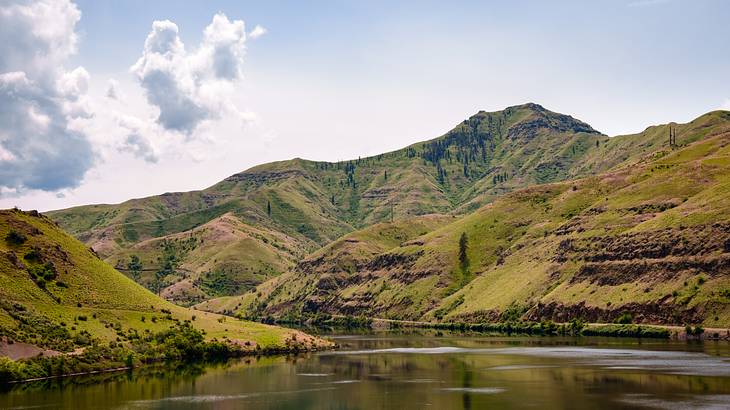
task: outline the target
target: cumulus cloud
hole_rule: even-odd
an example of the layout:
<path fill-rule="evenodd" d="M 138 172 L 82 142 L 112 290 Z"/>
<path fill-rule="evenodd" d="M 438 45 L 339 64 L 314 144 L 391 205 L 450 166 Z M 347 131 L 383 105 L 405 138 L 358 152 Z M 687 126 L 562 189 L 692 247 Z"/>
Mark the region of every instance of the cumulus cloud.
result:
<path fill-rule="evenodd" d="M 118 127 L 123 130 L 126 136 L 118 148 L 118 152 L 125 152 L 130 153 L 137 158 L 141 159 L 149 163 L 157 163 L 159 159 L 157 152 L 151 141 L 150 135 L 159 136 L 161 133 L 157 130 L 151 129 L 150 125 L 134 117 L 128 116 L 120 116 L 118 119 Z"/>
<path fill-rule="evenodd" d="M 267 29 L 259 25 L 256 25 L 253 30 L 249 33 L 249 38 L 254 39 L 258 38 L 267 33 Z"/>
<path fill-rule="evenodd" d="M 178 26 L 169 20 L 155 21 L 145 41 L 142 56 L 130 69 L 146 92 L 148 102 L 159 110 L 158 123 L 167 130 L 177 131 L 190 136 L 203 121 L 219 118 L 222 113 L 233 111 L 240 115 L 225 96 L 232 91 L 233 85 L 243 77 L 242 70 L 246 48 L 246 34 L 244 21 L 238 20 L 230 21 L 224 14 L 218 13 L 204 30 L 203 39 L 198 49 L 194 51 L 188 51 L 179 36 Z"/>
<path fill-rule="evenodd" d="M 62 66 L 76 50 L 77 38 L 74 29 L 82 13 L 68 0 L 27 1 L 4 1 L 0 10 L 0 112 L 0 192 L 17 192 L 27 189 L 35 189 L 53 191 L 78 185 L 94 161 L 94 153 L 88 137 L 77 125 L 77 120 L 91 117 L 85 97 L 88 88 L 89 73 L 81 67 L 66 72 Z"/>
<path fill-rule="evenodd" d="M 119 150 L 123 152 L 130 152 L 136 157 L 143 159 L 147 162 L 155 163 L 159 160 L 153 149 L 149 141 L 143 135 L 136 133 L 128 134 L 123 146 Z"/>
<path fill-rule="evenodd" d="M 0 197 L 23 195 L 29 190 L 66 192 L 80 185 L 91 167 L 122 152 L 147 163 L 157 163 L 163 158 L 207 158 L 219 136 L 233 135 L 230 131 L 254 122 L 255 114 L 239 110 L 232 101 L 242 78 L 247 39 L 259 37 L 267 31 L 258 25 L 249 34 L 242 20 L 230 20 L 222 13 L 215 15 L 204 31 L 200 44 L 189 50 L 180 38 L 178 26 L 169 20 L 155 21 L 145 41 L 141 57 L 129 70 L 143 92 L 111 79 L 99 89 L 88 90 L 99 85 L 90 81 L 90 74 L 82 67 L 70 69 L 64 66 L 77 50 L 78 36 L 74 30 L 82 14 L 70 0 L 0 0 L 0 150 Z M 150 103 L 129 106 L 130 102 L 140 98 Z"/>
<path fill-rule="evenodd" d="M 121 97 L 119 89 L 119 84 L 116 80 L 112 79 L 111 78 L 108 82 L 107 88 L 105 93 L 106 97 L 113 100 L 117 100 L 121 99 Z"/>

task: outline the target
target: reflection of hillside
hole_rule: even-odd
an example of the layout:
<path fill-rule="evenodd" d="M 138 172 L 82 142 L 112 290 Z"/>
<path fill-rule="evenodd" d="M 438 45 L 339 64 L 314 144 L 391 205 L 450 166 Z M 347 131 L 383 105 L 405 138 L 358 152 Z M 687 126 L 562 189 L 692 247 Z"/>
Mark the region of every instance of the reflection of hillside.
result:
<path fill-rule="evenodd" d="M 730 378 L 676 375 L 656 373 L 649 370 L 613 370 L 605 368 L 606 346 L 636 352 L 633 357 L 645 357 L 634 340 L 614 341 L 614 346 L 598 344 L 594 359 L 581 344 L 596 344 L 594 339 L 534 338 L 527 339 L 448 335 L 440 337 L 430 334 L 406 335 L 391 334 L 337 339 L 355 352 L 326 352 L 287 357 L 249 358 L 203 368 L 156 368 L 137 373 L 102 376 L 103 383 L 89 385 L 66 383 L 41 395 L 34 395 L 19 389 L 7 395 L 0 395 L 0 408 L 58 403 L 61 408 L 134 408 L 297 409 L 318 408 L 367 409 L 394 408 L 398 409 L 427 408 L 441 409 L 524 408 L 584 408 L 607 409 L 638 406 L 642 403 L 670 403 L 676 399 L 692 406 L 709 397 L 722 397 L 730 391 Z M 476 350 L 471 353 L 457 350 L 447 354 L 381 353 L 365 353 L 371 349 L 428 348 L 427 352 L 443 352 L 445 346 Z M 672 351 L 689 345 L 651 343 L 645 349 Z M 513 351 L 574 352 L 575 356 L 504 353 Z M 717 357 L 705 356 L 709 360 L 717 361 Z"/>

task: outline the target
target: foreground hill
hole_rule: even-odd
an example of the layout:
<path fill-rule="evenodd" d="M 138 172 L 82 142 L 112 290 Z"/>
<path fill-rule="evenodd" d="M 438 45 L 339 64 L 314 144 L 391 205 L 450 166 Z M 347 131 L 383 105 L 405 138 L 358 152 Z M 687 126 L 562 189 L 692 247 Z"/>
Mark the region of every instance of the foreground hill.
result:
<path fill-rule="evenodd" d="M 198 308 L 250 317 L 306 318 L 318 314 L 362 315 L 398 319 L 455 321 L 492 321 L 516 319 L 567 321 L 574 318 L 608 323 L 619 318 L 636 322 L 730 326 L 730 111 L 711 112 L 689 123 L 651 127 L 637 135 L 615 137 L 586 154 L 571 174 L 611 167 L 611 171 L 564 182 L 536 185 L 509 193 L 462 217 L 425 216 L 374 225 L 347 235 L 305 258 L 293 271 L 262 284 L 244 296 L 221 298 L 199 304 Z M 677 142 L 669 145 L 670 128 Z"/>
<path fill-rule="evenodd" d="M 188 323 L 211 339 L 227 340 L 250 349 L 287 349 L 296 346 L 303 348 L 325 346 L 325 342 L 292 330 L 237 320 L 203 312 L 196 312 L 177 306 L 158 297 L 115 270 L 100 259 L 92 250 L 62 231 L 49 219 L 35 212 L 25 212 L 18 210 L 0 210 L 0 351 L 11 357 L 31 356 L 45 349 L 54 354 L 99 343 L 128 343 L 135 339 L 132 335 L 153 334 L 166 330 L 181 323 Z"/>
<path fill-rule="evenodd" d="M 232 176 L 205 190 L 135 199 L 116 205 L 90 205 L 47 213 L 63 228 L 90 246 L 106 261 L 164 297 L 184 305 L 219 296 L 243 294 L 264 280 L 291 270 L 299 259 L 347 233 L 381 222 L 435 213 L 468 213 L 507 192 L 535 184 L 559 181 L 603 171 L 630 158 L 621 154 L 626 146 L 599 133 L 586 124 L 569 116 L 552 112 L 536 104 L 526 104 L 495 112 L 478 112 L 441 137 L 377 156 L 335 163 L 296 159 L 261 165 Z M 647 140 L 630 151 L 634 154 L 654 148 L 654 142 Z"/>

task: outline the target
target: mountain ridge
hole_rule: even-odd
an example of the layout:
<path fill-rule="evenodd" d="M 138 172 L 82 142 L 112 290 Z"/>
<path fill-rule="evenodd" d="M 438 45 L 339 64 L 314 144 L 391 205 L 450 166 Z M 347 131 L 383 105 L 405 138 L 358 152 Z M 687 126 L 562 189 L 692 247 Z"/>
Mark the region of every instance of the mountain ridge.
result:
<path fill-rule="evenodd" d="M 635 138 L 608 138 L 585 123 L 566 115 L 552 112 L 537 104 L 529 103 L 491 112 L 479 111 L 442 136 L 412 144 L 399 150 L 349 161 L 330 162 L 295 159 L 258 165 L 233 175 L 201 191 L 173 193 L 132 200 L 116 205 L 91 205 L 47 213 L 65 229 L 98 251 L 106 261 L 129 274 L 127 267 L 132 256 L 139 256 L 145 270 L 163 274 L 147 275 L 141 282 L 149 288 L 162 291 L 183 281 L 176 303 L 189 304 L 233 292 L 243 293 L 261 281 L 285 272 L 292 266 L 288 261 L 295 261 L 346 234 L 376 223 L 434 213 L 465 215 L 511 191 L 536 184 L 566 180 L 595 174 L 636 159 L 637 154 L 652 152 L 666 143 L 661 126 L 635 147 Z M 212 254 L 187 250 L 179 235 L 206 236 L 201 227 L 224 216 L 239 220 L 237 241 L 240 245 L 252 230 L 263 232 L 249 257 L 224 266 Z M 249 266 L 261 266 L 253 281 Z M 629 146 L 632 154 L 623 155 Z"/>
<path fill-rule="evenodd" d="M 408 226 L 418 222 L 404 220 L 367 227 L 349 234 L 301 261 L 293 271 L 259 285 L 254 293 L 202 302 L 196 308 L 249 317 L 269 317 L 288 320 L 305 320 L 317 315 L 360 315 L 397 319 L 477 322 L 521 319 L 567 321 L 574 319 L 608 322 L 627 316 L 636 323 L 730 325 L 730 188 L 730 112 L 716 110 L 685 124 L 676 124 L 677 144 L 652 151 L 667 134 L 669 125 L 650 127 L 638 138 L 617 139 L 615 144 L 641 142 L 630 163 L 600 174 L 573 180 L 532 186 L 508 193 L 476 211 L 415 234 L 408 234 Z M 460 235 L 468 239 L 464 259 L 460 258 Z M 381 246 L 398 234 L 403 240 Z"/>

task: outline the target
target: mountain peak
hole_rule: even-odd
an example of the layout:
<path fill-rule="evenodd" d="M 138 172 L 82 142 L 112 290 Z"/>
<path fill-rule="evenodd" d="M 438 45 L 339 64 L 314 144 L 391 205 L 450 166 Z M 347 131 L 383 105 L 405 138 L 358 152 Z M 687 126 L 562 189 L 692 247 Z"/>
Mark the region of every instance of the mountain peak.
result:
<path fill-rule="evenodd" d="M 588 124 L 569 115 L 551 111 L 536 103 L 530 102 L 522 104 L 511 106 L 499 111 L 488 112 L 481 110 L 464 121 L 460 126 L 469 125 L 476 126 L 484 121 L 491 123 L 497 121 L 501 126 L 503 125 L 509 128 L 517 127 L 534 131 L 538 129 L 548 129 L 558 132 L 585 133 L 603 135 Z"/>

